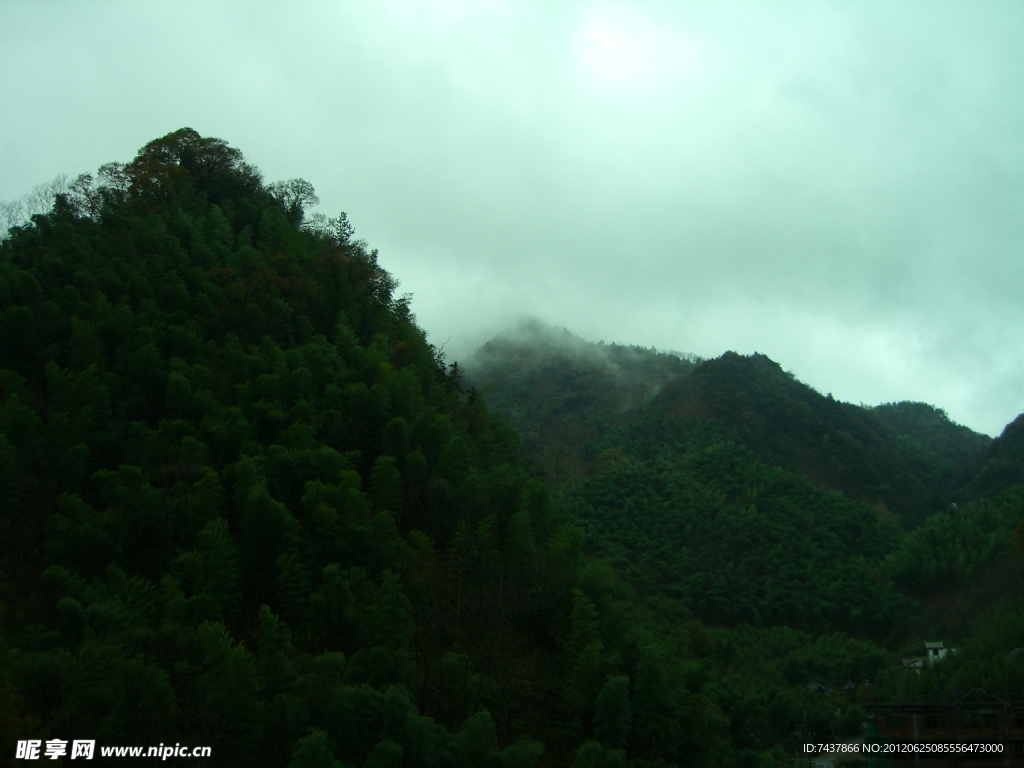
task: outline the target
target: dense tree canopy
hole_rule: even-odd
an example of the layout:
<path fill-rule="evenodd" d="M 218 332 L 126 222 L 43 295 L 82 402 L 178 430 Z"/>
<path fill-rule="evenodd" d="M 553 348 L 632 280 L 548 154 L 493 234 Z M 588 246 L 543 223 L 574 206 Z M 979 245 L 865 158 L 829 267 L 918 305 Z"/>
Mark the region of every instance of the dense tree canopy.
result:
<path fill-rule="evenodd" d="M 302 179 L 267 186 L 238 150 L 185 128 L 146 145 L 131 163 L 103 166 L 98 184 L 84 177 L 47 212 L 12 230 L 0 248 L 0 461 L 4 465 L 3 566 L 11 660 L 4 672 L 16 692 L 5 717 L 9 728 L 88 734 L 117 743 L 187 740 L 214 745 L 221 764 L 303 764 L 323 754 L 358 764 L 419 739 L 423 765 L 459 751 L 458 728 L 477 713 L 501 712 L 490 749 L 497 758 L 523 733 L 519 712 L 531 702 L 530 682 L 492 661 L 499 649 L 527 658 L 535 645 L 555 647 L 558 609 L 566 601 L 574 562 L 552 555 L 550 542 L 564 535 L 543 486 L 518 467 L 517 436 L 459 390 L 457 379 L 425 337 L 374 251 L 354 239 L 346 218 L 305 220 L 315 191 Z M 507 758 L 526 765 L 540 752 L 520 745 Z"/>
<path fill-rule="evenodd" d="M 185 128 L 149 143 L 133 159 L 52 187 L 52 207 L 9 229 L 0 242 L 0 749 L 26 738 L 94 738 L 101 744 L 211 745 L 218 766 L 756 766 L 784 762 L 802 722 L 838 735 L 854 734 L 864 710 L 843 683 L 885 678 L 899 644 L 920 640 L 900 617 L 927 617 L 919 600 L 933 589 L 965 589 L 1006 559 L 1021 510 L 1019 490 L 928 521 L 911 536 L 900 529 L 885 499 L 925 504 L 920 479 L 869 497 L 816 486 L 783 449 L 800 441 L 768 430 L 657 409 L 710 373 L 695 360 L 619 346 L 582 354 L 589 379 L 566 368 L 552 381 L 544 360 L 523 358 L 505 377 L 512 387 L 553 396 L 502 409 L 526 429 L 525 443 L 426 339 L 397 283 L 344 216 L 308 215 L 317 193 L 301 178 L 270 184 L 229 144 Z M 898 482 L 913 468 L 946 474 L 973 441 L 930 415 L 897 411 L 869 422 L 886 438 L 905 435 L 898 471 L 830 474 Z M 761 360 L 762 389 L 711 388 L 724 414 L 745 398 L 767 408 L 779 384 Z M 973 648 L 999 647 L 1011 635 L 995 612 Z M 793 389 L 779 407 L 787 414 L 804 395 Z M 837 454 L 866 462 L 863 446 Z"/>

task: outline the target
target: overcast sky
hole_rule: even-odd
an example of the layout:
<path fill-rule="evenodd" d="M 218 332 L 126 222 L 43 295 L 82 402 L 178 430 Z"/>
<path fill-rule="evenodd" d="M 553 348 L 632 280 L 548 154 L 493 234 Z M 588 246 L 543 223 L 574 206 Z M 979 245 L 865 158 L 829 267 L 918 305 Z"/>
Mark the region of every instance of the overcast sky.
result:
<path fill-rule="evenodd" d="M 1024 2 L 679 3 L 353 2 L 4 2 L 0 5 L 0 201 L 16 198 L 60 173 L 75 174 L 130 157 L 146 142 L 185 125 L 238 146 L 269 180 L 303 177 L 315 185 L 328 216 L 343 210 L 413 297 L 413 309 L 432 340 L 459 358 L 499 331 L 530 315 L 585 337 L 716 356 L 727 350 L 764 353 L 814 387 L 851 402 L 922 400 L 943 407 L 954 420 L 995 436 L 1024 406 Z"/>

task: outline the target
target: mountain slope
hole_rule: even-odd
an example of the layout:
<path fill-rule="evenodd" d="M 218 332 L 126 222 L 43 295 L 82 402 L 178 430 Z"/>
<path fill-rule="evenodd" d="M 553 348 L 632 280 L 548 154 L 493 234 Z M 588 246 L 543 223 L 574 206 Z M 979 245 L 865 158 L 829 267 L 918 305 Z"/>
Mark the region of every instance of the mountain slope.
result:
<path fill-rule="evenodd" d="M 1024 414 L 1021 414 L 978 456 L 964 467 L 960 473 L 961 483 L 956 495 L 962 500 L 994 497 L 1016 484 L 1024 483 Z"/>
<path fill-rule="evenodd" d="M 948 420 L 943 412 L 926 405 L 906 403 L 867 408 L 839 402 L 799 382 L 764 355 L 741 356 L 730 352 L 717 359 L 699 362 L 636 348 L 627 356 L 624 347 L 601 347 L 564 336 L 543 338 L 536 329 L 523 336 L 495 340 L 466 364 L 469 380 L 479 385 L 491 401 L 527 438 L 535 456 L 559 480 L 592 472 L 598 459 L 587 447 L 612 425 L 626 423 L 643 403 L 667 418 L 689 422 L 712 420 L 732 430 L 736 438 L 766 460 L 856 499 L 874 504 L 882 502 L 907 525 L 914 526 L 950 502 L 959 468 L 980 454 L 990 440 Z"/>
<path fill-rule="evenodd" d="M 587 343 L 565 330 L 530 322 L 483 345 L 464 366 L 467 382 L 482 391 L 493 409 L 503 414 L 523 437 L 526 454 L 546 470 L 549 477 L 557 483 L 592 470 L 598 457 L 592 451 L 593 443 L 615 425 L 626 423 L 637 406 L 649 401 L 668 385 L 692 374 L 695 361 L 638 347 Z"/>
<path fill-rule="evenodd" d="M 538 718 L 536 712 L 555 711 L 566 680 L 560 660 L 580 555 L 560 542 L 571 536 L 543 487 L 521 467 L 516 435 L 458 389 L 457 372 L 445 366 L 372 251 L 352 236 L 346 219 L 307 220 L 302 209 L 314 199 L 311 185 L 300 180 L 270 185 L 227 143 L 184 129 L 147 144 L 129 164 L 110 164 L 56 197 L 52 210 L 12 230 L 0 243 L 0 560 L 0 736 L 6 761 L 17 739 L 88 737 L 102 745 L 176 743 L 211 746 L 218 766 L 386 765 L 404 751 L 412 764 L 534 765 L 543 752 L 564 765 L 582 738 L 575 716 Z"/>
<path fill-rule="evenodd" d="M 770 742 L 772 708 L 808 689 L 823 690 L 830 716 L 803 698 L 810 720 L 798 726 L 820 733 L 856 733 L 864 713 L 855 702 L 945 701 L 976 684 L 1011 695 L 1024 687 L 1024 657 L 1016 650 L 1024 622 L 1020 586 L 1024 565 L 1024 486 L 1021 481 L 1020 418 L 995 441 L 951 422 L 939 408 L 919 403 L 892 403 L 870 408 L 840 403 L 801 384 L 766 357 L 726 354 L 717 360 L 661 362 L 669 356 L 635 348 L 614 362 L 605 345 L 589 345 L 565 332 L 535 330 L 495 340 L 466 364 L 466 375 L 526 436 L 525 444 L 586 532 L 586 546 L 612 566 L 663 619 L 684 627 L 690 653 L 685 684 L 715 702 L 728 717 L 737 760 L 751 759 L 744 746 Z M 898 659 L 924 653 L 924 642 L 940 639 L 962 651 L 918 676 L 907 675 Z M 800 637 L 815 638 L 798 649 L 788 644 Z M 828 685 L 857 690 L 845 696 Z M 871 680 L 870 689 L 851 681 Z"/>
<path fill-rule="evenodd" d="M 943 410 L 927 404 L 903 401 L 878 405 L 871 410 L 902 437 L 908 438 L 955 467 L 963 466 L 980 455 L 982 451 L 992 443 L 992 439 L 951 421 Z"/>
<path fill-rule="evenodd" d="M 539 328 L 540 344 L 494 343 L 490 381 L 468 370 L 466 380 L 494 393 L 492 411 L 428 342 L 374 251 L 353 237 L 347 218 L 306 217 L 314 189 L 302 179 L 269 184 L 227 143 L 184 129 L 149 143 L 127 164 L 112 163 L 62 189 L 51 209 L 0 238 L 0 751 L 22 740 L 88 735 L 103 744 L 211 744 L 217 764 L 256 766 L 679 766 L 782 766 L 805 730 L 853 736 L 863 713 L 844 683 L 875 678 L 897 655 L 879 640 L 894 635 L 900 615 L 922 616 L 918 603 L 893 589 L 903 583 L 954 585 L 996 562 L 1020 501 L 1016 495 L 941 518 L 906 537 L 881 505 L 853 501 L 769 460 L 772 449 L 804 461 L 808 448 L 798 439 L 748 448 L 735 409 L 785 419 L 795 405 L 771 411 L 779 373 L 754 359 L 754 374 L 634 347 L 592 345 Z M 891 430 L 931 461 L 952 460 L 964 435 L 916 410 Z M 752 392 L 717 400 L 702 391 L 719 377 L 745 384 Z M 823 405 L 799 388 L 786 395 L 816 413 Z M 494 410 L 531 429 L 521 441 Z M 548 472 L 549 486 L 529 467 L 530 459 Z M 978 550 L 961 559 L 960 541 Z"/>
<path fill-rule="evenodd" d="M 948 505 L 957 469 L 956 459 L 963 461 L 979 453 L 988 439 L 950 422 L 941 412 L 932 410 L 933 425 L 927 433 L 920 425 L 921 419 L 894 419 L 893 410 L 924 411 L 928 406 L 909 404 L 871 409 L 844 403 L 820 394 L 782 371 L 781 367 L 763 355 L 742 356 L 730 353 L 701 364 L 687 381 L 663 393 L 658 403 L 669 416 L 713 418 L 735 429 L 741 441 L 770 461 L 856 499 L 872 503 L 882 502 L 908 526 L 917 526 L 930 514 Z"/>

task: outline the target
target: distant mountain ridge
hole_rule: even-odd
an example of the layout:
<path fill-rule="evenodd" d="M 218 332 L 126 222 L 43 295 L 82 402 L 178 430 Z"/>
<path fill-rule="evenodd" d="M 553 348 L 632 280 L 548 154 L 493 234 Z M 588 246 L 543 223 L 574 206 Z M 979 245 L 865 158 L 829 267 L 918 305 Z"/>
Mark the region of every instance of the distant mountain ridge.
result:
<path fill-rule="evenodd" d="M 987 446 L 986 450 L 974 458 L 961 472 L 957 495 L 959 500 L 994 497 L 1014 484 L 1024 483 L 1024 414 L 1021 414 L 1005 428 L 1001 434 Z"/>
<path fill-rule="evenodd" d="M 841 402 L 823 395 L 784 372 L 778 364 L 763 355 L 742 356 L 729 351 L 719 358 L 702 363 L 687 381 L 663 393 L 657 405 L 670 415 L 713 418 L 735 429 L 742 442 L 769 461 L 861 501 L 884 504 L 911 527 L 950 503 L 959 465 L 975 457 L 991 440 L 949 420 L 942 411 L 921 403 L 904 403 L 868 408 Z"/>
<path fill-rule="evenodd" d="M 483 345 L 465 364 L 466 383 L 483 391 L 489 404 L 504 415 L 523 436 L 525 450 L 538 464 L 545 465 L 556 482 L 570 475 L 583 474 L 597 457 L 587 455 L 587 447 L 626 418 L 635 407 L 651 401 L 662 389 L 692 374 L 698 360 L 681 355 L 622 345 L 586 342 L 565 329 L 557 329 L 532 321 Z"/>
<path fill-rule="evenodd" d="M 534 324 L 491 341 L 466 363 L 467 380 L 483 390 L 493 408 L 505 414 L 526 439 L 527 447 L 557 481 L 588 474 L 598 462 L 587 447 L 611 427 L 629 420 L 637 408 L 653 409 L 667 419 L 719 422 L 766 461 L 810 478 L 817 484 L 843 492 L 852 499 L 883 505 L 910 527 L 918 526 L 928 515 L 965 496 L 962 486 L 999 490 L 1006 486 L 1004 475 L 1020 477 L 1020 448 L 998 449 L 987 471 L 988 485 L 971 485 L 969 468 L 978 464 L 993 440 L 949 420 L 944 411 L 923 403 L 890 403 L 871 408 L 840 402 L 802 383 L 765 355 L 728 353 L 711 360 L 618 345 L 591 344 L 568 333 Z"/>

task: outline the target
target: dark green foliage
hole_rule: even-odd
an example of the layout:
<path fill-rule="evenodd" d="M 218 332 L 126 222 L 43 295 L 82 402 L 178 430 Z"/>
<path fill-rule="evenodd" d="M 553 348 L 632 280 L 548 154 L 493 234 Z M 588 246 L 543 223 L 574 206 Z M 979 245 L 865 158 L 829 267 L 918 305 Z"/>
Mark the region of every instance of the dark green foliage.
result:
<path fill-rule="evenodd" d="M 236 149 L 184 128 L 146 145 L 131 163 L 106 165 L 0 241 L 0 722 L 3 740 L 86 734 L 103 744 L 180 743 L 210 745 L 218 765 L 341 767 L 768 765 L 793 747 L 803 717 L 820 733 L 852 734 L 862 713 L 853 701 L 807 688 L 884 677 L 894 655 L 868 639 L 909 637 L 899 615 L 926 616 L 894 589 L 966 588 L 1007 559 L 1007 540 L 1022 515 L 1018 490 L 931 521 L 906 537 L 885 509 L 912 520 L 933 498 L 922 490 L 979 447 L 977 438 L 918 405 L 849 410 L 798 385 L 765 359 L 728 356 L 710 364 L 635 348 L 549 343 L 544 353 L 497 345 L 490 350 L 521 368 L 494 400 L 526 429 L 524 444 L 429 343 L 390 276 L 344 217 L 305 216 L 316 192 L 302 179 L 267 185 Z M 926 678 L 936 691 L 975 674 L 1021 679 L 1005 648 L 1019 628 L 1015 613 L 992 611 L 976 636 L 965 636 L 963 663 L 950 679 Z M 809 436 L 824 426 L 846 447 L 808 460 Z M 824 490 L 796 471 L 873 505 Z"/>
<path fill-rule="evenodd" d="M 197 618 L 212 621 L 232 620 L 237 617 L 241 595 L 235 543 L 225 520 L 219 518 L 208 521 L 198 535 L 198 549 L 190 551 L 179 558 L 178 564 L 191 580 L 192 594 L 189 599 Z"/>
<path fill-rule="evenodd" d="M 480 349 L 469 367 L 471 378 L 529 439 L 528 444 L 536 460 L 547 468 L 550 478 L 559 483 L 609 467 L 621 459 L 611 446 L 597 447 L 610 430 L 633 423 L 636 414 L 649 410 L 680 422 L 713 421 L 767 463 L 780 466 L 863 502 L 885 504 L 904 523 L 914 527 L 950 500 L 959 480 L 958 469 L 981 455 L 990 439 L 949 421 L 942 411 L 917 402 L 892 404 L 870 409 L 836 401 L 802 384 L 764 355 L 741 356 L 731 352 L 708 362 L 636 348 L 587 343 L 567 333 L 530 325 L 514 337 L 499 338 Z"/>
<path fill-rule="evenodd" d="M 890 554 L 885 563 L 885 569 L 899 583 L 919 594 L 962 586 L 1002 554 L 1009 552 L 1012 533 L 1024 517 L 1024 486 L 1015 486 L 995 499 L 976 501 L 933 516 L 904 539 L 899 549 Z"/>
<path fill-rule="evenodd" d="M 259 685 L 256 661 L 251 653 L 233 640 L 223 624 L 204 623 L 197 628 L 197 660 L 198 668 L 190 678 L 188 705 L 194 710 L 186 720 L 186 732 L 191 729 L 203 743 L 211 745 L 215 754 L 228 756 L 237 765 L 249 764 L 259 746 L 259 737 L 262 726 L 261 708 L 257 696 Z"/>
<path fill-rule="evenodd" d="M 532 322 L 511 333 L 493 339 L 476 352 L 468 367 L 469 381 L 485 393 L 492 407 L 505 414 L 525 438 L 524 446 L 530 458 L 545 469 L 548 479 L 559 485 L 591 468 L 598 456 L 587 448 L 588 443 L 598 440 L 632 408 L 651 400 L 665 386 L 692 374 L 695 361 L 636 347 L 587 343 L 563 329 L 554 329 Z"/>
<path fill-rule="evenodd" d="M 927 665 L 918 673 L 907 673 L 900 668 L 889 669 L 876 681 L 877 695 L 882 700 L 944 703 L 974 686 L 979 685 L 996 695 L 1009 700 L 1018 700 L 1024 690 L 1024 660 L 1019 643 L 1024 629 L 1024 609 L 1018 587 L 1016 594 L 1005 595 L 974 618 L 950 644 L 956 651 L 938 664 Z M 919 642 L 905 646 L 904 652 L 923 656 L 925 643 Z"/>
<path fill-rule="evenodd" d="M 148 144 L 131 163 L 104 165 L 97 184 L 88 179 L 0 242 L 0 482 L 4 500 L 2 564 L 12 661 L 2 668 L 4 733 L 90 732 L 109 743 L 186 741 L 212 745 L 220 763 L 246 765 L 364 764 L 445 765 L 458 753 L 452 737 L 469 717 L 463 752 L 481 749 L 474 728 L 486 706 L 517 713 L 535 709 L 536 659 L 558 652 L 555 642 L 576 567 L 551 549 L 559 515 L 522 466 L 514 435 L 460 388 L 461 373 L 430 346 L 373 250 L 354 238 L 348 220 L 304 216 L 316 193 L 302 179 L 270 185 L 227 143 L 183 129 Z M 526 735 L 548 736 L 549 727 L 528 731 L 510 715 L 490 729 L 485 752 L 498 764 L 529 765 L 540 752 Z M 462 677 L 437 678 L 450 654 L 464 660 Z M 387 714 L 402 701 L 399 720 Z"/>
<path fill-rule="evenodd" d="M 469 376 L 527 437 L 527 448 L 586 532 L 585 547 L 613 565 L 667 626 L 686 627 L 675 646 L 634 636 L 632 643 L 610 642 L 611 618 L 591 591 L 576 591 L 565 643 L 568 679 L 562 698 L 584 725 L 576 765 L 618 764 L 620 746 L 633 761 L 672 759 L 690 748 L 698 761 L 733 760 L 744 766 L 777 762 L 800 726 L 837 739 L 858 733 L 864 710 L 852 699 L 896 661 L 895 648 L 908 637 L 942 638 L 949 627 L 963 628 L 1021 572 L 1007 563 L 1011 542 L 1024 553 L 1024 509 L 1014 492 L 945 513 L 965 472 L 999 480 L 984 487 L 1000 489 L 1013 480 L 1013 426 L 988 449 L 989 440 L 951 422 L 941 410 L 923 404 L 899 403 L 868 409 L 836 402 L 809 389 L 763 356 L 727 355 L 707 363 L 638 349 L 586 344 L 567 333 L 532 327 L 486 344 L 469 366 Z M 626 742 L 609 730 L 613 700 L 627 705 L 633 721 Z M 908 535 L 897 522 L 923 526 Z"/>
<path fill-rule="evenodd" d="M 402 747 L 391 739 L 387 738 L 377 744 L 363 764 L 364 768 L 402 768 L 404 752 Z"/>
<path fill-rule="evenodd" d="M 906 609 L 906 602 L 886 583 L 875 578 L 878 562 L 898 544 L 899 530 L 893 522 L 880 519 L 876 510 L 815 487 L 805 479 L 762 464 L 752 453 L 729 441 L 713 428 L 692 429 L 683 424 L 663 423 L 653 417 L 637 421 L 630 430 L 612 432 L 598 447 L 612 446 L 625 459 L 585 479 L 570 496 L 595 548 L 620 564 L 643 593 L 674 601 L 711 623 L 757 623 L 786 624 L 823 632 L 828 627 L 883 636 Z"/>
<path fill-rule="evenodd" d="M 328 739 L 324 732 L 317 730 L 297 742 L 288 768 L 341 768 L 341 764 L 333 758 Z"/>
<path fill-rule="evenodd" d="M 927 454 L 931 454 L 931 462 L 937 458 L 947 464 L 942 470 L 946 473 L 971 461 L 993 442 L 989 438 L 950 421 L 945 411 L 925 403 L 905 402 L 880 404 L 871 410 L 898 433 L 904 452 L 918 451 L 924 461 L 928 461 Z"/>
<path fill-rule="evenodd" d="M 1008 424 L 1001 435 L 992 442 L 984 453 L 963 468 L 959 474 L 962 486 L 957 493 L 960 501 L 996 496 L 1013 485 L 1024 483 L 1024 413 Z"/>
<path fill-rule="evenodd" d="M 881 501 L 910 527 L 920 524 L 929 514 L 943 507 L 955 483 L 956 462 L 981 452 L 988 439 L 950 422 L 940 411 L 930 413 L 931 430 L 924 430 L 921 417 L 899 419 L 882 409 L 870 409 L 840 402 L 813 391 L 764 355 L 743 356 L 730 352 L 697 368 L 692 377 L 662 395 L 662 406 L 670 415 L 709 416 L 734 429 L 742 442 L 769 461 L 872 505 Z M 915 410 L 914 405 L 904 405 L 904 410 Z"/>
<path fill-rule="evenodd" d="M 595 724 L 594 733 L 604 746 L 611 749 L 623 748 L 627 745 L 631 728 L 632 716 L 629 698 L 629 677 L 620 676 L 609 676 L 596 700 L 594 720 Z"/>
<path fill-rule="evenodd" d="M 382 455 L 375 461 L 370 482 L 370 490 L 372 502 L 375 510 L 382 511 L 388 510 L 399 516 L 402 506 L 402 478 L 398 468 L 397 461 L 393 456 Z"/>

